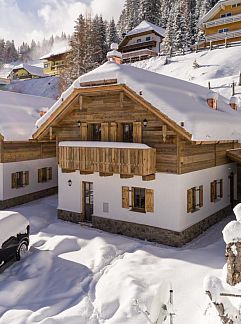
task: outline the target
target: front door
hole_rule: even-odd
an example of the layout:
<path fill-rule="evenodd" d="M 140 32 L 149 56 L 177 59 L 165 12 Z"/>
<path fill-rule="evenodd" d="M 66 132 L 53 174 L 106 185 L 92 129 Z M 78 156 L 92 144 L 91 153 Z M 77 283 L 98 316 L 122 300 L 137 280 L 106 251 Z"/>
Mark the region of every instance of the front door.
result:
<path fill-rule="evenodd" d="M 230 186 L 230 203 L 233 208 L 234 206 L 234 174 L 232 171 L 229 176 Z"/>
<path fill-rule="evenodd" d="M 93 210 L 93 183 L 91 182 L 83 182 L 83 207 L 84 221 L 89 222 L 93 221 L 92 220 Z"/>

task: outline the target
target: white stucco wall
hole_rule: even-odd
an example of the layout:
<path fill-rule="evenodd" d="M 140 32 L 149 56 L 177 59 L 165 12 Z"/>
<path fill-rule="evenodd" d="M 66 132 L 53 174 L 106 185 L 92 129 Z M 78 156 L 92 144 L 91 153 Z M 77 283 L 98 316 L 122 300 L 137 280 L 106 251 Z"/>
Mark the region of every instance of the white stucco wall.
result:
<path fill-rule="evenodd" d="M 162 173 L 157 173 L 155 181 L 142 181 L 142 177 L 136 177 L 128 179 L 120 179 L 119 175 L 115 175 L 110 177 L 100 177 L 97 173 L 92 175 L 82 175 L 78 172 L 72 173 L 62 173 L 60 168 L 58 177 L 59 185 L 59 201 L 58 208 L 64 210 L 80 213 L 82 210 L 82 181 L 93 182 L 94 200 L 94 215 L 107 218 L 144 224 L 148 225 L 177 231 L 181 231 L 209 216 L 229 205 L 230 197 L 229 193 L 230 189 L 228 176 L 233 171 L 236 179 L 237 172 L 235 163 L 181 175 Z M 154 190 L 154 213 L 141 213 L 135 212 L 122 208 L 122 186 L 136 187 L 140 187 Z M 200 210 L 193 213 L 187 213 L 187 190 L 195 186 L 204 185 L 204 206 Z M 210 183 L 215 180 L 223 179 L 223 198 L 215 203 L 210 203 Z M 103 212 L 103 203 L 108 203 L 109 207 L 109 213 Z M 72 185 L 68 186 L 68 180 L 72 180 Z"/>
<path fill-rule="evenodd" d="M 50 158 L 46 159 L 34 160 L 17 162 L 5 163 L 0 163 L 0 174 L 2 181 L 0 181 L 0 199 L 4 200 L 16 197 L 46 189 L 57 186 L 57 163 L 56 158 Z M 20 172 L 22 171 L 29 171 L 29 185 L 21 188 L 13 189 L 11 183 L 12 179 L 11 175 L 16 172 Z M 52 167 L 52 180 L 44 183 L 38 183 L 38 168 Z"/>

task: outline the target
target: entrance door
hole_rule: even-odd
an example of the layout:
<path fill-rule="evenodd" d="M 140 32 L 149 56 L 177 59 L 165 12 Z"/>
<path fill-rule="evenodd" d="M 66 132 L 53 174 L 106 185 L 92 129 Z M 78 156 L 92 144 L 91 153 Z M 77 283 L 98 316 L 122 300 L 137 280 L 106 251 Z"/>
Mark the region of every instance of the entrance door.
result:
<path fill-rule="evenodd" d="M 84 219 L 86 222 L 90 222 L 92 221 L 93 209 L 93 183 L 91 182 L 83 182 L 83 201 L 83 207 Z"/>
<path fill-rule="evenodd" d="M 234 174 L 232 171 L 229 176 L 230 186 L 230 203 L 233 208 L 234 206 Z"/>

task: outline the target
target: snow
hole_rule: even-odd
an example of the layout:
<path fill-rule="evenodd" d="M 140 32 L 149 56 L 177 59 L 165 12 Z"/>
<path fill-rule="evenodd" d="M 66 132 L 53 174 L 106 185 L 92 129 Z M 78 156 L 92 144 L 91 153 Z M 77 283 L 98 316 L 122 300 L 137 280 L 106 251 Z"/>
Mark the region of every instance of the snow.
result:
<path fill-rule="evenodd" d="M 24 69 L 32 75 L 34 76 L 45 77 L 47 76 L 43 73 L 43 68 L 27 64 L 28 63 L 21 63 L 23 64 L 18 65 L 13 68 L 13 71 L 15 71 L 20 69 Z"/>
<path fill-rule="evenodd" d="M 126 34 L 126 36 L 132 36 L 137 34 L 142 33 L 149 31 L 154 31 L 158 34 L 164 37 L 165 35 L 165 29 L 156 25 L 153 24 L 149 22 L 144 20 L 137 26 Z"/>
<path fill-rule="evenodd" d="M 218 109 L 214 111 L 207 104 L 208 89 L 192 83 L 172 78 L 128 65 L 120 65 L 113 62 L 107 62 L 94 70 L 78 78 L 67 91 L 63 93 L 61 97 L 48 112 L 42 118 L 37 121 L 36 126 L 40 127 L 49 117 L 63 102 L 66 98 L 70 96 L 74 90 L 81 88 L 80 83 L 87 82 L 92 82 L 101 80 L 116 79 L 119 84 L 125 84 L 138 94 L 142 91 L 143 100 L 144 99 L 180 126 L 184 124 L 184 129 L 192 135 L 192 140 L 196 141 L 241 140 L 241 130 L 240 126 L 241 120 L 241 112 L 232 110 L 229 105 L 229 101 L 223 97 L 219 95 L 218 104 Z"/>
<path fill-rule="evenodd" d="M 241 204 L 237 204 L 234 208 L 233 210 L 236 217 L 237 221 L 233 221 L 226 225 L 226 226 L 223 230 L 223 234 L 224 240 L 226 244 L 238 242 L 241 242 Z"/>
<path fill-rule="evenodd" d="M 70 52 L 71 48 L 69 45 L 65 45 L 65 46 L 52 50 L 51 52 L 45 55 L 40 58 L 42 60 L 47 59 L 51 57 L 63 54 Z"/>
<path fill-rule="evenodd" d="M 116 148 L 135 149 L 150 149 L 150 147 L 144 144 L 135 143 L 109 142 L 99 142 L 81 141 L 68 141 L 64 142 L 61 142 L 60 141 L 59 146 L 69 147 L 67 146 L 74 147 L 81 147 L 108 148 Z"/>
<path fill-rule="evenodd" d="M 29 221 L 22 215 L 20 213 L 8 211 L 0 211 L 0 247 L 1 249 L 3 243 L 7 241 L 10 237 L 15 236 L 16 238 L 17 234 L 22 234 L 26 233 L 26 229 L 29 224 Z"/>
<path fill-rule="evenodd" d="M 237 221 L 241 221 L 241 204 L 237 204 L 234 208 L 233 210 L 236 217 Z"/>
<path fill-rule="evenodd" d="M 175 323 L 182 324 L 216 324 L 214 314 L 204 312 L 209 300 L 203 290 L 202 281 L 212 269 L 218 275 L 224 261 L 223 255 L 225 248 L 221 235 L 221 230 L 227 221 L 217 224 L 197 239 L 185 247 L 177 249 L 103 232 L 95 229 L 57 220 L 56 213 L 57 197 L 53 196 L 20 206 L 13 209 L 27 217 L 30 223 L 30 249 L 26 258 L 16 263 L 2 273 L 0 277 L 0 324 L 50 323 L 67 324 L 121 324 L 125 323 L 142 324 L 148 324 L 147 319 L 136 305 L 137 300 L 140 308 L 149 312 L 152 319 L 156 319 L 156 314 L 161 301 L 167 299 L 169 286 L 168 281 L 172 283 L 174 294 Z"/>
<path fill-rule="evenodd" d="M 39 113 L 43 108 L 50 107 L 54 102 L 52 99 L 40 97 L 21 94 L 5 91 L 0 91 L 0 132 L 4 137 L 4 139 L 8 141 L 23 140 L 28 140 L 31 136 L 36 121 L 39 117 Z"/>

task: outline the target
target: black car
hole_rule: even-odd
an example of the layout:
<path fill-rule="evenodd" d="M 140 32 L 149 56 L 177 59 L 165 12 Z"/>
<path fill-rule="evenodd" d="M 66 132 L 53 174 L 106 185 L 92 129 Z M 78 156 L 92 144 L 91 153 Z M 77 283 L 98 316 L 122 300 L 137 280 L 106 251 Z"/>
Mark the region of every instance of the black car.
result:
<path fill-rule="evenodd" d="M 0 214 L 0 268 L 7 264 L 9 262 L 15 260 L 19 260 L 25 256 L 28 250 L 29 244 L 29 223 L 27 219 L 22 215 L 20 213 L 8 211 L 1 211 Z"/>

